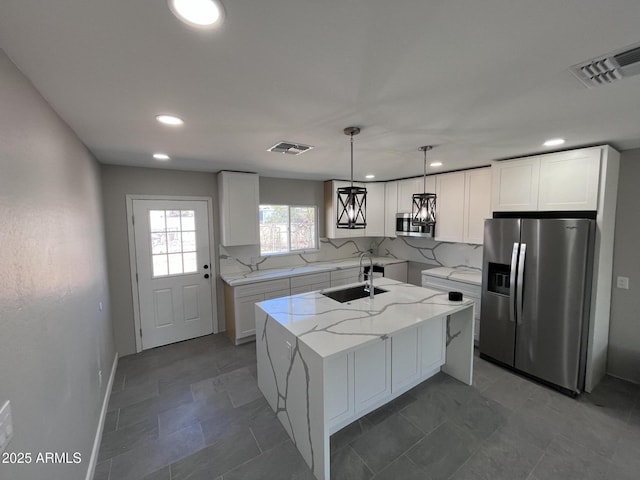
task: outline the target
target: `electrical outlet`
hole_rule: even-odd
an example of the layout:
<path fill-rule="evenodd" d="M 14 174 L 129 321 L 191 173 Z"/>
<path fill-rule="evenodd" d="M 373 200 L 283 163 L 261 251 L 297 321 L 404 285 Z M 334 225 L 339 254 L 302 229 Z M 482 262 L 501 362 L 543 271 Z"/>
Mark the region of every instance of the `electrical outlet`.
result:
<path fill-rule="evenodd" d="M 103 311 L 103 303 L 101 302 L 99 302 L 99 311 Z"/>
<path fill-rule="evenodd" d="M 629 289 L 629 279 L 628 277 L 618 276 L 617 279 L 617 288 L 622 289 Z"/>
<path fill-rule="evenodd" d="M 13 429 L 12 422 L 11 409 L 10 402 L 7 400 L 0 410 L 0 454 L 4 451 L 6 447 L 11 440 L 13 436 Z"/>

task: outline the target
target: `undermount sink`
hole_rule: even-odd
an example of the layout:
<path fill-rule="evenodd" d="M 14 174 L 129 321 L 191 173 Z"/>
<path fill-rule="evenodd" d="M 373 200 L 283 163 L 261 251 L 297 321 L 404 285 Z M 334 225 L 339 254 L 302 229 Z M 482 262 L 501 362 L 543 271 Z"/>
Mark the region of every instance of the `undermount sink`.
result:
<path fill-rule="evenodd" d="M 369 287 L 368 285 L 360 285 L 352 287 L 339 290 L 335 290 L 321 293 L 324 295 L 341 303 L 349 302 L 350 301 L 363 298 L 370 296 Z M 385 289 L 374 287 L 374 295 L 387 292 Z"/>

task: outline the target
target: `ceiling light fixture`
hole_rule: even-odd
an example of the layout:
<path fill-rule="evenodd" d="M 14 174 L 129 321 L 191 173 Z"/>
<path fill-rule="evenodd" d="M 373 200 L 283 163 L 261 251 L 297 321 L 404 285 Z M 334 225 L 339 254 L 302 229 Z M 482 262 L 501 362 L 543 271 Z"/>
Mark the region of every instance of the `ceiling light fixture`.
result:
<path fill-rule="evenodd" d="M 169 7 L 174 15 L 180 20 L 188 25 L 200 28 L 213 26 L 221 23 L 224 16 L 224 10 L 222 6 L 218 1 L 210 0 L 168 0 Z"/>
<path fill-rule="evenodd" d="M 176 116 L 165 114 L 160 114 L 155 117 L 157 121 L 166 125 L 175 126 L 180 126 L 184 124 L 184 121 L 180 118 Z"/>
<path fill-rule="evenodd" d="M 439 167 L 443 165 L 442 162 L 433 162 L 429 164 L 431 165 L 429 166 L 434 167 Z"/>
<path fill-rule="evenodd" d="M 565 139 L 559 138 L 554 138 L 556 139 L 551 139 L 544 142 L 543 145 L 547 147 L 559 146 L 565 143 Z"/>
<path fill-rule="evenodd" d="M 170 158 L 167 154 L 163 153 L 154 153 L 153 156 L 154 159 L 162 161 L 166 161 L 170 159 Z"/>
<path fill-rule="evenodd" d="M 336 227 L 344 229 L 362 229 L 366 228 L 366 201 L 367 189 L 362 187 L 355 187 L 353 184 L 353 136 L 360 133 L 360 128 L 356 127 L 348 127 L 344 129 L 344 134 L 350 136 L 351 152 L 351 185 L 348 187 L 342 187 L 337 189 L 337 199 L 338 203 Z"/>
<path fill-rule="evenodd" d="M 418 149 L 424 152 L 424 165 L 423 188 L 423 193 L 417 193 L 412 196 L 412 225 L 417 226 L 423 226 L 434 225 L 436 222 L 436 194 L 426 192 L 427 151 L 431 150 L 433 146 L 423 146 Z"/>
<path fill-rule="evenodd" d="M 371 179 L 375 178 L 375 175 L 373 174 L 368 174 L 364 177 L 367 179 Z"/>

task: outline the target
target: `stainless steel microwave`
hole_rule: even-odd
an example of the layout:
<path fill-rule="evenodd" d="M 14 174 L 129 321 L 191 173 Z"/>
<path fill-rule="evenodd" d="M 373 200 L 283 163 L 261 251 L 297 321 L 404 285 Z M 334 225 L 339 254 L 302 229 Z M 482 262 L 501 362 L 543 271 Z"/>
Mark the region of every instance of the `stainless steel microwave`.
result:
<path fill-rule="evenodd" d="M 412 217 L 411 213 L 398 213 L 396 216 L 396 235 L 401 236 L 426 237 L 433 237 L 434 235 L 435 225 L 417 226 L 412 225 L 411 218 Z"/>

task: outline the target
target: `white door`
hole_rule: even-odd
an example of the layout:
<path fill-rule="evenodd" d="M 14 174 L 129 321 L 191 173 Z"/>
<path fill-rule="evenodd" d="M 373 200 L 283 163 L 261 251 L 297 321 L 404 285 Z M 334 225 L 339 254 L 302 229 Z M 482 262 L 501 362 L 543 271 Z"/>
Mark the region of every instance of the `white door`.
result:
<path fill-rule="evenodd" d="M 135 254 L 137 270 L 142 349 L 147 349 L 209 334 L 213 331 L 211 284 L 212 278 L 209 241 L 208 205 L 204 200 L 133 200 Z"/>

